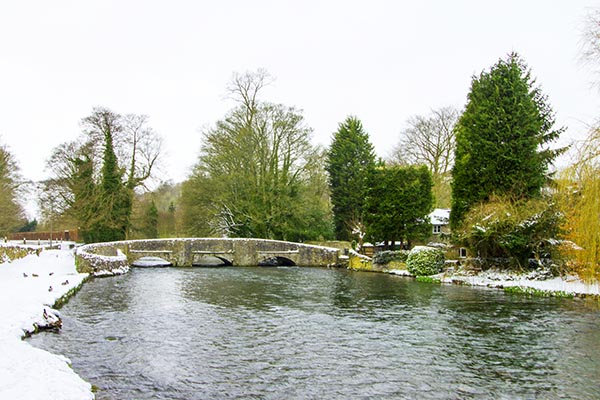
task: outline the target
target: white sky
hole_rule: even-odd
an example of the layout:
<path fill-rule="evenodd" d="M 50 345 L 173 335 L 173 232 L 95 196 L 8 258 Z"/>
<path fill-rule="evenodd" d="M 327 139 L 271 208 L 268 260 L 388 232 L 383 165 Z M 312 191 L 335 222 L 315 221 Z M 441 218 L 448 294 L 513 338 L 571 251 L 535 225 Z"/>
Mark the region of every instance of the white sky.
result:
<path fill-rule="evenodd" d="M 225 88 L 233 73 L 265 68 L 277 79 L 263 94 L 263 99 L 303 109 L 307 124 L 314 129 L 314 142 L 328 146 L 339 123 L 352 114 L 361 119 L 379 155 L 385 157 L 399 136 L 407 118 L 445 105 L 464 106 L 472 75 L 478 74 L 512 51 L 517 51 L 530 67 L 557 114 L 558 123 L 569 128 L 562 141 L 582 135 L 586 126 L 597 118 L 600 94 L 589 86 L 593 75 L 578 62 L 584 18 L 591 7 L 600 7 L 599 1 L 398 1 L 390 0 L 346 1 L 308 0 L 286 1 L 101 0 L 3 1 L 0 8 L 0 142 L 8 146 L 19 162 L 24 178 L 36 180 L 45 178 L 45 162 L 55 145 L 78 137 L 80 120 L 91 112 L 93 106 L 105 106 L 117 112 L 149 115 L 151 126 L 165 138 L 167 156 L 163 179 L 184 180 L 195 162 L 200 148 L 200 129 L 222 118 L 233 105 L 225 96 Z"/>

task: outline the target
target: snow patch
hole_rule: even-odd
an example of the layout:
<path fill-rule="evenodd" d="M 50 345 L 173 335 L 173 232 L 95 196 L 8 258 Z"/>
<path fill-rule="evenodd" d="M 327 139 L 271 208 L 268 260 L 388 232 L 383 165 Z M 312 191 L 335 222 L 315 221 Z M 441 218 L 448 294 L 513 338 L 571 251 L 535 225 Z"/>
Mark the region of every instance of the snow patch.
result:
<path fill-rule="evenodd" d="M 439 279 L 445 283 L 460 283 L 475 286 L 483 286 L 496 288 L 517 287 L 524 289 L 534 289 L 546 292 L 562 293 L 577 296 L 600 296 L 600 284 L 597 282 L 587 283 L 575 276 L 557 277 L 549 277 L 538 271 L 534 271 L 524 274 L 518 274 L 492 270 L 490 271 L 485 271 L 473 276 L 460 275 L 460 273 L 440 274 Z"/>
<path fill-rule="evenodd" d="M 62 399 L 67 400 L 94 399 L 91 385 L 83 380 L 70 368 L 68 359 L 33 347 L 26 341 L 21 340 L 23 336 L 36 330 L 59 321 L 60 314 L 51 308 L 54 303 L 73 289 L 81 285 L 88 275 L 76 273 L 73 252 L 66 250 L 42 250 L 39 255 L 33 254 L 11 262 L 0 264 L 0 303 L 4 305 L 2 322 L 0 329 L 0 399 Z"/>

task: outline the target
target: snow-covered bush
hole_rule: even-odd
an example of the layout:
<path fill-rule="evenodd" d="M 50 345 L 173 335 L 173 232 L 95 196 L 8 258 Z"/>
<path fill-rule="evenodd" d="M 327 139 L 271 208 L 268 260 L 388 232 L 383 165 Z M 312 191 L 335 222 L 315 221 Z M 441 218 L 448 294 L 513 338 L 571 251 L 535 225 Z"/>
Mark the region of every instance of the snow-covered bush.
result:
<path fill-rule="evenodd" d="M 492 197 L 488 202 L 480 204 L 467 213 L 461 226 L 453 231 L 456 241 L 463 246 L 469 248 L 471 252 L 486 260 L 505 258 L 513 267 L 528 268 L 528 258 L 544 259 L 557 257 L 552 239 L 558 237 L 561 220 L 561 216 L 552 200 L 544 197 L 525 200 L 516 200 L 497 197 Z"/>
<path fill-rule="evenodd" d="M 423 246 L 417 246 L 411 250 L 407 258 L 406 265 L 407 263 L 407 269 L 413 276 L 427 276 L 439 273 L 443 269 L 445 258 L 443 252 L 439 249 Z"/>
<path fill-rule="evenodd" d="M 385 265 L 393 261 L 404 263 L 406 262 L 409 252 L 410 251 L 404 250 L 399 250 L 395 251 L 387 250 L 376 253 L 373 257 L 373 264 Z"/>

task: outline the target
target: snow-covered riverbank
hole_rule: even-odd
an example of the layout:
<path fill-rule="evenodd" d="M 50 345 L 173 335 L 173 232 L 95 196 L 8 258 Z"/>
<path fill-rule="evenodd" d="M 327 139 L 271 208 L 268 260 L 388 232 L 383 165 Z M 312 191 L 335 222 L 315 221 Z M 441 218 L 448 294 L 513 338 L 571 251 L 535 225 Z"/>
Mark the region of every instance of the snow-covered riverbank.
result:
<path fill-rule="evenodd" d="M 24 335 L 35 330 L 35 326 L 44 326 L 53 316 L 53 310 L 49 307 L 71 290 L 81 285 L 88 274 L 78 274 L 75 269 L 73 251 L 67 249 L 61 250 L 43 250 L 38 255 L 32 254 L 20 259 L 0 264 L 0 302 L 3 306 L 2 319 L 0 328 L 0 399 L 21 399 L 83 400 L 94 398 L 91 385 L 80 378 L 69 366 L 69 360 L 62 356 L 52 354 L 34 347 L 21 339 Z"/>
<path fill-rule="evenodd" d="M 562 277 L 552 277 L 545 280 L 537 274 L 521 274 L 493 271 L 484 271 L 477 274 L 449 273 L 443 273 L 432 277 L 444 283 L 462 284 L 474 286 L 483 286 L 501 289 L 506 288 L 521 288 L 525 293 L 528 289 L 535 290 L 548 294 L 565 295 L 571 295 L 580 297 L 591 296 L 600 296 L 600 285 L 598 282 L 594 283 L 587 283 L 574 276 Z M 388 272 L 393 274 L 405 276 L 411 276 L 409 272 L 400 268 L 399 270 L 389 270 Z"/>
<path fill-rule="evenodd" d="M 525 274 L 512 274 L 490 271 L 483 272 L 475 276 L 452 276 L 442 277 L 442 282 L 455 283 L 461 283 L 476 286 L 484 286 L 502 289 L 512 287 L 524 289 L 534 289 L 548 294 L 567 295 L 571 295 L 580 297 L 589 296 L 596 296 L 600 295 L 600 287 L 598 283 L 587 284 L 575 276 L 561 277 L 555 277 L 547 279 L 532 278 Z"/>

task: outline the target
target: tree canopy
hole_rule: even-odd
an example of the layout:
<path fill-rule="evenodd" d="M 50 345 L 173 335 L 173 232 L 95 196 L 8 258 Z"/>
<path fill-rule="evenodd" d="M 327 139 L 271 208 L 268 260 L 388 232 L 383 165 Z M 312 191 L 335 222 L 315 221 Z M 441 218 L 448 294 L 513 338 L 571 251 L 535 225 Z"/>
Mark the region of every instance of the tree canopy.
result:
<path fill-rule="evenodd" d="M 431 232 L 431 226 L 428 216 L 433 206 L 432 183 L 431 174 L 426 166 L 405 166 L 378 167 L 373 178 L 373 182 L 366 198 L 364 221 L 367 233 L 367 238 L 375 242 L 383 241 L 392 245 L 398 240 L 409 247 L 413 241 L 423 239 L 429 236 Z"/>
<path fill-rule="evenodd" d="M 0 146 L 0 233 L 5 234 L 15 230 L 22 225 L 25 219 L 23 209 L 19 201 L 19 185 L 20 181 L 19 168 L 11 152 L 4 146 Z"/>
<path fill-rule="evenodd" d="M 368 133 L 364 131 L 361 121 L 355 117 L 351 116 L 339 125 L 338 131 L 334 135 L 333 140 L 328 152 L 326 169 L 329 175 L 329 186 L 331 193 L 331 200 L 333 208 L 336 238 L 340 240 L 351 240 L 353 223 L 362 222 L 364 204 L 368 189 L 372 179 L 376 165 L 374 149 L 370 142 Z"/>
<path fill-rule="evenodd" d="M 448 106 L 433 110 L 427 115 L 417 115 L 410 117 L 407 121 L 407 126 L 401 133 L 399 142 L 393 150 L 390 161 L 402 165 L 426 165 L 431 172 L 434 186 L 433 188 L 436 206 L 442 208 L 450 208 L 451 202 L 450 173 L 454 163 L 455 133 L 454 127 L 459 117 L 459 111 L 453 107 Z"/>
<path fill-rule="evenodd" d="M 476 204 L 489 200 L 492 195 L 507 196 L 517 199 L 525 199 L 539 194 L 548 177 L 548 168 L 560 151 L 549 149 L 548 144 L 557 139 L 563 129 L 554 129 L 554 115 L 546 97 L 535 83 L 527 66 L 516 53 L 512 53 L 504 60 L 500 60 L 490 69 L 473 78 L 466 107 L 456 126 L 455 164 L 453 169 L 451 226 L 456 229 L 468 211 Z"/>
<path fill-rule="evenodd" d="M 135 188 L 144 187 L 155 171 L 161 152 L 161 138 L 147 126 L 147 117 L 130 114 L 124 116 L 102 107 L 96 107 L 89 116 L 82 119 L 81 124 L 83 133 L 78 140 L 61 144 L 55 148 L 47 164 L 53 176 L 43 183 L 45 187 L 41 196 L 41 203 L 46 204 L 50 199 L 54 212 L 65 218 L 69 219 L 80 228 L 82 236 L 86 242 L 117 240 L 126 238 L 129 233 Z"/>
<path fill-rule="evenodd" d="M 191 176 L 184 184 L 182 190 L 182 202 L 188 233 L 193 234 L 207 234 L 240 237 L 257 237 L 290 240 L 307 240 L 330 235 L 330 215 L 325 181 L 321 163 L 322 153 L 310 143 L 312 131 L 305 123 L 301 112 L 295 108 L 258 100 L 259 93 L 269 80 L 269 75 L 262 71 L 234 76 L 228 91 L 238 105 L 213 127 L 204 131 L 201 154 Z"/>

